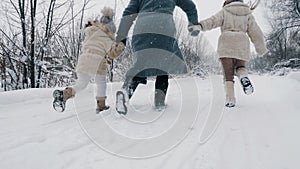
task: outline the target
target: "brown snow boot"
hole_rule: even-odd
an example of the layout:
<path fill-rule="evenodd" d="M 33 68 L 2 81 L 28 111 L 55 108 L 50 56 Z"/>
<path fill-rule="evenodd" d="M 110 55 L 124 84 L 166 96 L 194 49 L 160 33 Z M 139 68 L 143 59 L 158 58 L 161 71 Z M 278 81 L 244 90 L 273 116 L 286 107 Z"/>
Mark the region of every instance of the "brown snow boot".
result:
<path fill-rule="evenodd" d="M 105 100 L 106 102 L 106 97 L 98 97 L 100 98 L 96 98 L 97 102 L 96 114 L 97 113 L 98 113 L 105 110 L 109 109 L 110 107 L 106 105 Z"/>
<path fill-rule="evenodd" d="M 75 90 L 71 87 L 66 87 L 63 91 L 63 100 L 65 104 L 67 100 L 75 96 Z"/>

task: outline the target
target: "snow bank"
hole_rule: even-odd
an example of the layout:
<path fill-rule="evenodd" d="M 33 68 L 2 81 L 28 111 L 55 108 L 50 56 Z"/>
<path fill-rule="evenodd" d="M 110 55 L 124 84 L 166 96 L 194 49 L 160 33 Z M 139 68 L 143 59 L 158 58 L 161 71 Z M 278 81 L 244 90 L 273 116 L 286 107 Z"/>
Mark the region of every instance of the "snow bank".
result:
<path fill-rule="evenodd" d="M 12 104 L 26 102 L 32 100 L 40 99 L 51 98 L 52 97 L 52 93 L 54 89 L 26 89 L 24 90 L 19 90 L 3 92 L 0 93 L 0 103 L 4 105 L 8 104 Z"/>
<path fill-rule="evenodd" d="M 299 81 L 300 83 L 300 72 L 292 72 L 288 74 L 287 78 Z"/>
<path fill-rule="evenodd" d="M 83 101 L 82 107 L 75 105 L 80 115 L 76 115 L 73 101 L 69 102 L 65 113 L 57 113 L 52 108 L 52 89 L 33 89 L 5 92 L 0 92 L 0 169 L 21 169 L 95 169 L 99 168 L 108 169 L 178 169 L 299 169 L 300 139 L 299 131 L 300 127 L 299 101 L 300 93 L 299 73 L 293 73 L 286 77 L 278 76 L 262 76 L 250 75 L 256 91 L 250 96 L 244 94 L 239 83 L 235 83 L 237 106 L 231 109 L 227 108 L 223 110 L 223 117 L 215 133 L 207 143 L 199 144 L 198 140 L 208 111 L 212 93 L 217 91 L 211 89 L 209 80 L 197 80 L 199 92 L 200 113 L 194 126 L 190 128 L 190 133 L 182 142 L 169 152 L 154 158 L 142 159 L 138 160 L 122 158 L 109 153 L 100 148 L 91 141 L 78 123 L 78 116 L 83 125 L 91 125 L 89 134 L 95 133 L 100 139 L 109 141 L 107 145 L 118 144 L 116 137 L 112 137 L 107 131 L 99 128 L 104 119 L 92 112 L 84 112 L 94 109 L 94 98 L 89 98 L 93 89 L 92 84 L 82 95 L 82 99 L 74 102 Z M 167 128 L 170 120 L 175 117 L 178 104 L 179 91 L 175 84 L 171 81 L 167 101 L 169 114 L 165 114 L 172 118 L 159 118 L 161 126 L 157 125 L 151 125 L 155 130 L 159 127 Z M 153 98 L 146 93 L 153 93 L 153 81 L 145 85 L 139 86 L 138 90 L 131 103 L 136 109 L 145 110 L 152 104 Z M 144 124 L 134 128 L 129 125 L 125 118 L 118 119 L 107 116 L 104 120 L 108 122 L 114 122 L 112 127 L 119 128 L 121 134 L 138 134 L 142 136 L 153 132 L 152 128 L 146 130 Z M 153 111 L 143 113 L 129 113 L 127 118 L 133 118 L 153 116 Z M 121 147 L 120 152 L 130 152 L 138 147 L 138 144 L 131 144 L 125 147 Z M 109 83 L 108 89 L 115 89 L 107 91 L 114 93 L 116 89 L 110 87 L 116 85 L 120 88 L 121 84 Z M 108 102 L 114 112 L 114 99 L 109 95 Z M 171 138 L 163 141 L 164 145 L 173 142 Z M 186 101 L 191 102 L 190 107 L 194 107 L 193 100 L 187 97 Z M 220 92 L 218 96 L 222 99 L 224 93 Z M 188 108 L 182 114 L 188 115 Z M 222 77 L 220 76 L 218 85 L 222 82 Z M 191 86 L 188 82 L 186 86 Z"/>

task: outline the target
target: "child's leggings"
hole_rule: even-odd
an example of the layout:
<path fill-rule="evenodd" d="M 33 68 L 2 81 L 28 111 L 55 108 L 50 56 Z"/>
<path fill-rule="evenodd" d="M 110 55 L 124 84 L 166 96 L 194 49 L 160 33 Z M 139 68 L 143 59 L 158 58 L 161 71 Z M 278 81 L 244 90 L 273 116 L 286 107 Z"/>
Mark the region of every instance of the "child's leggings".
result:
<path fill-rule="evenodd" d="M 77 73 L 78 79 L 77 78 L 76 83 L 73 87 L 76 93 L 81 91 L 86 88 L 91 79 L 95 76 L 96 90 L 96 98 L 105 98 L 106 96 L 106 76 L 102 75 L 96 75 L 96 76 L 91 74 L 85 73 Z"/>
<path fill-rule="evenodd" d="M 233 81 L 234 83 L 234 77 L 235 71 L 236 71 L 240 68 L 245 68 L 246 62 L 247 61 L 231 58 L 220 58 L 222 64 L 224 79 L 226 81 Z"/>

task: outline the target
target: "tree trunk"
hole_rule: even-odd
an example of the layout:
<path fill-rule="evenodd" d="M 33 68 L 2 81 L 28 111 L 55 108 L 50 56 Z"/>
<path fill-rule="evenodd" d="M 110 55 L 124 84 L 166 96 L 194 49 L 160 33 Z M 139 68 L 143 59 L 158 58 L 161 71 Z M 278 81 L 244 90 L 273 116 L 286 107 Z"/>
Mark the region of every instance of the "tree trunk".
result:
<path fill-rule="evenodd" d="M 4 91 L 7 91 L 7 87 L 6 84 L 7 86 L 6 81 L 6 57 L 3 53 L 2 67 L 1 76 L 2 74 L 1 78 L 2 82 L 1 85 L 2 83 L 2 89 L 3 87 Z"/>
<path fill-rule="evenodd" d="M 23 56 L 27 56 L 27 51 L 26 53 L 27 45 L 27 35 L 26 31 L 25 14 L 25 0 L 19 0 L 18 2 L 19 6 L 19 10 L 21 23 L 22 33 L 22 42 L 23 46 L 22 51 Z M 26 64 L 25 62 L 23 65 L 23 86 L 27 86 L 28 88 L 28 66 L 26 66 L 29 65 L 28 61 L 29 59 L 27 57 L 27 65 Z"/>
<path fill-rule="evenodd" d="M 35 23 L 36 9 L 37 0 L 32 0 L 30 1 L 31 9 L 31 31 L 30 36 L 31 34 L 30 47 L 30 74 L 31 84 L 31 88 L 35 88 L 35 25 L 36 27 Z"/>

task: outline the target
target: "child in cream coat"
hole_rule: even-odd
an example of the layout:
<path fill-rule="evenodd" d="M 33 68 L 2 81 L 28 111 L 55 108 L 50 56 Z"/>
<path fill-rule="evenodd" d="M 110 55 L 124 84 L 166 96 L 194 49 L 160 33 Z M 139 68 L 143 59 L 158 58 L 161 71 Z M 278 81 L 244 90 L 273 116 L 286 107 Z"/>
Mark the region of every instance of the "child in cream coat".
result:
<path fill-rule="evenodd" d="M 253 7 L 252 9 L 241 0 L 226 0 L 224 3 L 223 9 L 213 16 L 200 22 L 200 30 L 207 31 L 219 27 L 221 28 L 221 34 L 218 41 L 218 47 L 217 51 L 223 68 L 224 82 L 226 98 L 225 106 L 230 107 L 235 107 L 236 101 L 234 91 L 234 75 L 235 73 L 238 77 L 245 93 L 249 95 L 254 91 L 253 87 L 249 79 L 246 67 L 246 63 L 250 57 L 250 43 L 249 38 L 254 45 L 255 49 L 259 56 L 264 56 L 268 51 L 264 39 L 263 34 L 260 28 L 256 22 L 252 13 Z"/>
<path fill-rule="evenodd" d="M 101 11 L 103 15 L 99 21 L 89 21 L 85 26 L 84 32 L 86 36 L 82 44 L 82 52 L 79 57 L 78 62 L 76 67 L 76 71 L 78 78 L 75 85 L 71 87 L 67 87 L 63 90 L 55 90 L 53 93 L 54 99 L 53 106 L 56 110 L 60 111 L 64 111 L 66 101 L 70 98 L 74 97 L 76 93 L 81 91 L 86 88 L 89 82 L 93 78 L 95 78 L 96 88 L 96 96 L 97 106 L 96 111 L 97 113 L 101 111 L 109 109 L 105 102 L 106 98 L 106 57 L 114 43 L 115 38 L 115 34 L 116 28 L 113 22 L 114 13 L 112 9 L 106 7 Z"/>

